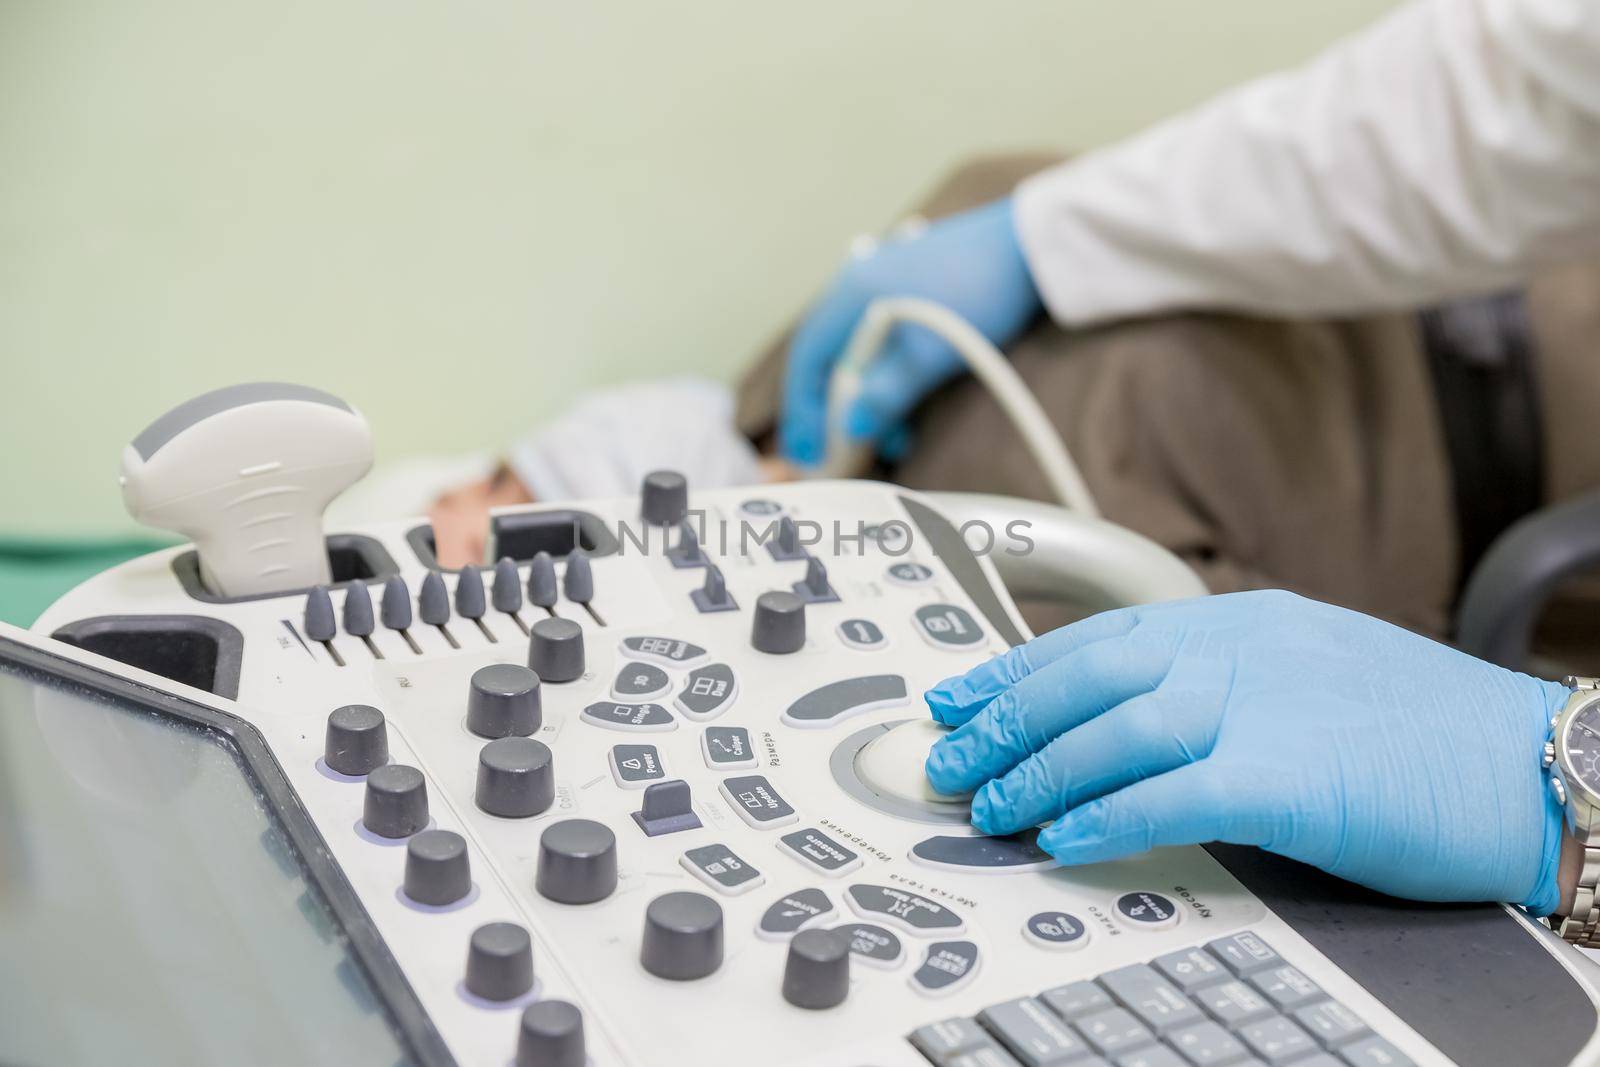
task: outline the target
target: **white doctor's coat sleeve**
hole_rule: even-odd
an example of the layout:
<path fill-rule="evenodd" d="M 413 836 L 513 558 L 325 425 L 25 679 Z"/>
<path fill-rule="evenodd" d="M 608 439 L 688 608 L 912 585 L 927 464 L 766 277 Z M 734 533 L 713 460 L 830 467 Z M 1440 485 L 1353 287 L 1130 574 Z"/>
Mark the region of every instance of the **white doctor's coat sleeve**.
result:
<path fill-rule="evenodd" d="M 1018 233 L 1047 307 L 1058 321 L 1073 324 L 1182 308 L 1233 309 L 1276 315 L 1338 314 L 1408 306 L 1515 284 L 1538 265 L 1600 252 L 1600 0 L 1420 0 L 1335 46 L 1303 69 L 1253 82 L 1130 140 L 1033 176 L 1017 188 L 1014 204 Z"/>

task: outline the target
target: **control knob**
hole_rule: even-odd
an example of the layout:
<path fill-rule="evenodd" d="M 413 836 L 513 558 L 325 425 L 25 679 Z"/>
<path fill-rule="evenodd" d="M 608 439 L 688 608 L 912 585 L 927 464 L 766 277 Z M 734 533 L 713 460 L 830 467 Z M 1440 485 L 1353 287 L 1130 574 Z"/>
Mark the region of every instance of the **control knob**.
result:
<path fill-rule="evenodd" d="M 537 863 L 536 888 L 547 899 L 566 904 L 588 904 L 607 898 L 616 888 L 618 879 L 616 840 L 614 833 L 603 823 L 585 819 L 566 819 L 549 826 L 541 836 Z"/>
<path fill-rule="evenodd" d="M 805 606 L 800 597 L 788 591 L 770 591 L 760 595 L 757 599 L 752 621 L 751 644 L 758 651 L 774 654 L 787 654 L 797 652 L 806 641 Z"/>
<path fill-rule="evenodd" d="M 676 525 L 686 516 L 688 509 L 687 479 L 681 473 L 669 470 L 656 470 L 645 475 L 641 489 L 641 515 L 646 523 L 662 526 Z"/>
<path fill-rule="evenodd" d="M 573 620 L 551 617 L 538 620 L 531 628 L 527 665 L 543 681 L 556 683 L 572 681 L 582 676 L 585 668 L 583 629 Z"/>
<path fill-rule="evenodd" d="M 714 900 L 700 892 L 676 891 L 658 896 L 647 905 L 641 952 L 641 963 L 648 972 L 663 978 L 682 981 L 704 978 L 715 972 L 722 964 L 724 947 L 722 907 Z"/>

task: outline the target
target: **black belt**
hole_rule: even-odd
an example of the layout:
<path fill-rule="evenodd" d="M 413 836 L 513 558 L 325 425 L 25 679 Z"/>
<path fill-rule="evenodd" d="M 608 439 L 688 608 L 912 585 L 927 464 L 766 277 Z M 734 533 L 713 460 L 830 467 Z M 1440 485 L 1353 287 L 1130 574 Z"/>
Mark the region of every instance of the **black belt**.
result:
<path fill-rule="evenodd" d="M 1508 526 L 1542 505 L 1544 470 L 1542 421 L 1537 386 L 1537 350 L 1523 293 L 1513 293 L 1459 301 L 1422 313 L 1419 322 L 1434 384 L 1451 472 L 1460 546 L 1457 594 L 1489 546 Z"/>

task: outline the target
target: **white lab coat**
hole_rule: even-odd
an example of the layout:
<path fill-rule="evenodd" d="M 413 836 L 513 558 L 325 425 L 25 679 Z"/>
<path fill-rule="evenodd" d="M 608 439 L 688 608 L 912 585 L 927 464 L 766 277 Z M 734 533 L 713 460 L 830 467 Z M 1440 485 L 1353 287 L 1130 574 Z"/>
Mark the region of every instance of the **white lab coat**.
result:
<path fill-rule="evenodd" d="M 1124 142 L 1034 176 L 1019 186 L 1014 200 L 1018 233 L 1046 303 L 1055 318 L 1069 325 L 1180 308 L 1234 309 L 1272 315 L 1328 315 L 1402 307 L 1513 285 L 1541 265 L 1600 253 L 1600 0 L 1418 0 L 1332 48 L 1301 70 L 1258 80 Z"/>

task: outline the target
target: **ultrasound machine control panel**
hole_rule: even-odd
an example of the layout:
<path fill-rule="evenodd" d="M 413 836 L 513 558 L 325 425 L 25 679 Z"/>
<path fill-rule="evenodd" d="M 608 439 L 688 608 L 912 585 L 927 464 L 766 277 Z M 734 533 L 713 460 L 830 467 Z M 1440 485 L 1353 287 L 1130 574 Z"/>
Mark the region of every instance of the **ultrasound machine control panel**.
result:
<path fill-rule="evenodd" d="M 1387 900 L 1250 849 L 1180 847 L 1090 867 L 1058 868 L 1030 834 L 985 838 L 970 827 L 964 798 L 933 793 L 920 766 L 936 734 L 920 693 L 1030 636 L 986 549 L 1007 551 L 1006 529 L 980 546 L 934 498 L 876 482 L 814 482 L 699 492 L 673 472 L 655 472 L 632 498 L 528 506 L 494 512 L 484 565 L 442 571 L 425 520 L 381 522 L 326 538 L 326 568 L 311 587 L 226 593 L 193 544 L 156 552 L 103 572 L 61 598 L 28 633 L 0 633 L 0 750 L 24 764 L 0 846 L 17 854 L 24 911 L 30 870 L 48 882 L 53 780 L 76 782 L 85 871 L 110 863 L 144 881 L 126 923 L 173 887 L 193 898 L 149 940 L 204 980 L 184 1018 L 123 1020 L 122 1049 L 170 1047 L 164 1062 L 402 1062 L 530 1067 L 691 1064 L 701 1067 L 1097 1067 L 1564 1063 L 1594 1053 L 1595 999 L 1581 959 L 1509 909 L 1425 907 Z M 61 1004 L 94 999 L 95 941 L 87 932 L 77 945 L 40 945 L 39 988 L 14 1002 L 18 1062 L 51 1062 Z M 230 919 L 211 919 L 200 883 L 219 886 Z M 231 417 L 226 402 L 190 415 L 195 423 Z M 166 734 L 190 736 L 188 755 L 170 755 Z M 209 505 L 224 510 L 251 495 L 247 485 Z M 125 718 L 96 728 L 90 708 Z"/>

